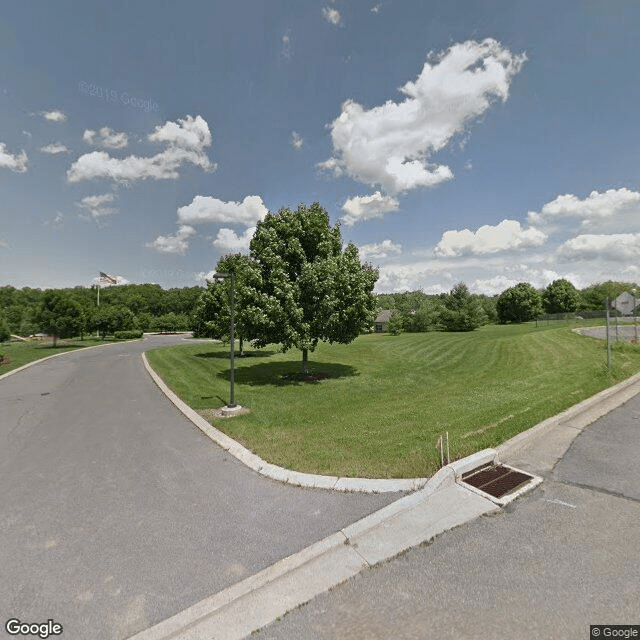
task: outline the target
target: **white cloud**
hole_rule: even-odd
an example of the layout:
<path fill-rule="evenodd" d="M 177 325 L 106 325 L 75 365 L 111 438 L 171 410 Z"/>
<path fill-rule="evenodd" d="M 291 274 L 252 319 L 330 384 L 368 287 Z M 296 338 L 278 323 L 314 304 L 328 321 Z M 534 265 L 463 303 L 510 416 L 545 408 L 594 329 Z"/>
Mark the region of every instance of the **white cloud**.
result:
<path fill-rule="evenodd" d="M 67 180 L 71 182 L 100 178 L 110 178 L 116 181 L 132 181 L 149 179 L 177 179 L 179 175 L 178 170 L 181 165 L 188 162 L 205 170 L 214 170 L 217 166 L 211 162 L 202 149 L 212 143 L 207 123 L 198 115 L 195 119 L 188 115 L 186 118 L 177 120 L 179 124 L 168 122 L 163 127 L 156 127 L 156 132 L 148 136 L 149 140 L 155 142 L 165 142 L 169 144 L 167 149 L 151 157 L 128 156 L 122 159 L 113 158 L 103 151 L 96 151 L 83 155 L 74 162 L 67 172 Z"/>
<path fill-rule="evenodd" d="M 376 13 L 378 13 L 382 5 L 382 3 L 378 3 L 378 4 L 371 8 L 371 12 Z"/>
<path fill-rule="evenodd" d="M 191 203 L 178 209 L 178 219 L 180 223 L 193 224 L 215 222 L 247 226 L 254 225 L 265 217 L 268 212 L 260 196 L 246 196 L 242 202 L 227 202 L 208 196 L 197 195 Z"/>
<path fill-rule="evenodd" d="M 475 293 L 482 293 L 489 296 L 497 295 L 521 282 L 521 280 L 510 278 L 502 275 L 498 275 L 491 278 L 485 279 L 476 279 L 470 287 L 470 290 Z"/>
<path fill-rule="evenodd" d="M 547 238 L 546 234 L 534 228 L 523 229 L 518 221 L 512 220 L 504 220 L 495 226 L 487 225 L 482 226 L 475 232 L 465 229 L 458 231 L 444 231 L 442 238 L 434 250 L 435 255 L 449 257 L 472 254 L 484 254 L 535 246 L 539 246 L 544 243 Z"/>
<path fill-rule="evenodd" d="M 561 257 L 574 260 L 592 260 L 599 258 L 613 262 L 640 261 L 640 233 L 622 233 L 620 234 L 582 234 L 568 240 L 559 247 L 558 252 Z"/>
<path fill-rule="evenodd" d="M 41 152 L 49 154 L 56 154 L 67 153 L 68 151 L 67 147 L 63 144 L 59 142 L 55 143 L 52 143 L 42 147 L 40 149 Z"/>
<path fill-rule="evenodd" d="M 0 234 L 0 247 L 9 249 L 9 244 L 4 234 Z"/>
<path fill-rule="evenodd" d="M 194 118 L 188 116 L 184 119 L 178 119 L 178 123 L 167 121 L 164 126 L 156 126 L 156 131 L 148 136 L 149 140 L 155 142 L 167 142 L 178 147 L 194 149 L 201 151 L 203 148 L 211 145 L 211 134 L 207 122 L 199 115 Z"/>
<path fill-rule="evenodd" d="M 335 9 L 327 7 L 322 8 L 322 14 L 325 19 L 328 22 L 338 27 L 341 23 L 341 15 L 339 11 Z"/>
<path fill-rule="evenodd" d="M 251 227 L 246 229 L 244 233 L 239 237 L 233 230 L 226 228 L 221 228 L 218 232 L 216 239 L 212 243 L 214 247 L 224 252 L 248 252 L 250 242 L 256 230 L 256 227 Z"/>
<path fill-rule="evenodd" d="M 565 221 L 578 220 L 583 230 L 606 232 L 640 231 L 640 193 L 625 188 L 608 190 L 603 192 L 593 191 L 583 200 L 572 194 L 560 195 L 554 200 L 544 205 L 539 212 L 528 212 L 529 223 L 538 225 L 560 223 Z"/>
<path fill-rule="evenodd" d="M 102 217 L 113 214 L 117 209 L 105 206 L 107 203 L 111 203 L 114 198 L 113 194 L 107 192 L 107 194 L 88 196 L 81 199 L 81 201 L 75 204 L 88 212 L 91 218 L 97 221 Z"/>
<path fill-rule="evenodd" d="M 282 40 L 282 46 L 281 53 L 282 57 L 287 60 L 291 60 L 293 56 L 293 48 L 291 39 L 290 30 L 286 30 L 288 31 L 283 35 Z"/>
<path fill-rule="evenodd" d="M 387 257 L 390 254 L 400 254 L 402 251 L 402 245 L 398 243 L 395 243 L 389 239 L 386 239 L 380 243 L 366 244 L 358 247 L 360 256 L 362 260 L 382 259 Z"/>
<path fill-rule="evenodd" d="M 185 225 L 181 225 L 176 234 L 172 236 L 159 236 L 152 242 L 144 245 L 163 253 L 170 253 L 184 255 L 189 247 L 188 239 L 196 233 L 192 226 Z"/>
<path fill-rule="evenodd" d="M 346 215 L 342 219 L 346 226 L 352 226 L 359 221 L 378 218 L 382 218 L 385 213 L 398 210 L 399 206 L 398 200 L 390 196 L 383 196 L 379 190 L 369 196 L 355 196 L 346 200 L 342 208 Z"/>
<path fill-rule="evenodd" d="M 293 131 L 292 130 L 291 139 L 291 143 L 292 147 L 296 150 L 298 150 L 303 146 L 303 142 L 304 142 L 302 138 L 297 132 Z"/>
<path fill-rule="evenodd" d="M 125 132 L 116 132 L 107 127 L 102 127 L 98 132 L 91 130 L 84 130 L 83 139 L 86 143 L 94 145 L 99 145 L 110 148 L 122 148 L 127 146 L 129 140 Z"/>
<path fill-rule="evenodd" d="M 58 110 L 52 110 L 54 111 L 44 112 L 41 114 L 46 120 L 54 122 L 62 122 L 67 120 L 67 116 L 62 112 Z"/>
<path fill-rule="evenodd" d="M 26 152 L 23 150 L 18 154 L 12 154 L 6 150 L 6 146 L 5 143 L 0 143 L 0 168 L 7 168 L 15 172 L 22 173 L 27 171 L 27 164 L 28 160 Z"/>
<path fill-rule="evenodd" d="M 27 136 L 27 137 L 31 139 L 32 138 L 32 134 L 28 131 L 24 130 L 22 130 L 22 133 Z"/>
<path fill-rule="evenodd" d="M 63 220 L 64 220 L 64 216 L 61 212 L 57 211 L 55 216 L 53 218 L 43 221 L 43 225 L 45 226 L 62 224 Z"/>
<path fill-rule="evenodd" d="M 436 56 L 433 64 L 427 61 L 415 82 L 407 82 L 400 90 L 406 97 L 402 103 L 390 101 L 368 110 L 353 100 L 346 101 L 342 106 L 342 112 L 330 125 L 335 157 L 319 165 L 320 169 L 343 170 L 352 178 L 368 185 L 381 185 L 388 193 L 397 193 L 422 186 L 434 186 L 453 177 L 450 167 L 430 165 L 428 161 L 431 156 L 445 147 L 455 135 L 464 132 L 469 123 L 487 111 L 495 99 L 507 100 L 511 80 L 520 70 L 526 58 L 525 54 L 514 55 L 495 40 L 487 39 L 482 42 L 470 41 L 457 44 Z"/>

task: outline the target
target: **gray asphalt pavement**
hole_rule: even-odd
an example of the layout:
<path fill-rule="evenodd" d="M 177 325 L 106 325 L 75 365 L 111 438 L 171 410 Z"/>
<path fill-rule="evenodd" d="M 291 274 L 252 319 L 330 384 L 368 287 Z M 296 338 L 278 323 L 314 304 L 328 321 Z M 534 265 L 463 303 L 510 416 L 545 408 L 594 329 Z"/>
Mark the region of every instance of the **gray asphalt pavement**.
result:
<path fill-rule="evenodd" d="M 155 337 L 148 340 L 75 352 L 36 365 L 0 381 L 0 487 L 0 613 L 3 637 L 9 637 L 3 623 L 12 616 L 24 622 L 43 622 L 50 618 L 64 625 L 63 637 L 72 640 L 122 640 L 305 547 L 400 497 L 397 493 L 376 495 L 340 493 L 287 486 L 257 475 L 219 448 L 178 412 L 152 382 L 142 365 L 140 353 L 148 348 L 181 342 L 181 337 Z"/>
<path fill-rule="evenodd" d="M 324 639 L 413 639 L 576 640 L 589 638 L 589 624 L 640 624 L 640 394 L 583 430 L 551 472 L 543 464 L 536 470 L 546 478 L 542 485 L 494 515 L 484 516 L 437 537 L 432 542 L 365 571 L 292 612 L 253 635 L 257 640 Z M 531 471 L 543 457 L 533 450 L 529 462 Z"/>

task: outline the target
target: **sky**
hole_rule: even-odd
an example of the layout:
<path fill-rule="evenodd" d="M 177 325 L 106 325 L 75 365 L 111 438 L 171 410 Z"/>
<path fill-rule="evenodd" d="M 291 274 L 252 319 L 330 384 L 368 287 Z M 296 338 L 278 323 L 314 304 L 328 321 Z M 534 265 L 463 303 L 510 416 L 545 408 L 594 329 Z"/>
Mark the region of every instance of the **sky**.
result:
<path fill-rule="evenodd" d="M 462 281 L 474 292 L 494 295 L 522 281 L 541 288 L 562 277 L 580 288 L 609 279 L 640 282 L 640 69 L 638 51 L 640 4 L 633 0 L 494 1 L 358 0 L 134 1 L 32 1 L 4 6 L 0 35 L 0 286 L 51 288 L 92 285 L 101 270 L 130 283 L 157 283 L 166 288 L 202 285 L 223 254 L 247 251 L 256 224 L 269 212 L 319 202 L 340 226 L 343 240 L 357 245 L 362 259 L 380 268 L 376 293 L 416 290 L 440 294 Z"/>

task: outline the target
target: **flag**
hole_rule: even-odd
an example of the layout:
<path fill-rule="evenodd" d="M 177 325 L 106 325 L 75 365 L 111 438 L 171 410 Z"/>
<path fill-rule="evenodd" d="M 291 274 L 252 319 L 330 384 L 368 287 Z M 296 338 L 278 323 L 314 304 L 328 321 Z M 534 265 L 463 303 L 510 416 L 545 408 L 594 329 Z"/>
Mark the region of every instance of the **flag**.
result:
<path fill-rule="evenodd" d="M 99 285 L 103 286 L 118 285 L 118 276 L 111 276 L 103 272 L 99 272 Z"/>

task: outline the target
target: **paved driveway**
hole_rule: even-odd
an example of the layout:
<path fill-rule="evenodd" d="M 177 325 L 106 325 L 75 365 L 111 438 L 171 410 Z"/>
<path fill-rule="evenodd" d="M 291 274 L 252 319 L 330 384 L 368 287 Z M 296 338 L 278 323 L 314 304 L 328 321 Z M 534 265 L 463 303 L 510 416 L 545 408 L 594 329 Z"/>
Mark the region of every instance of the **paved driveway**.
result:
<path fill-rule="evenodd" d="M 397 494 L 375 495 L 337 493 L 286 486 L 253 473 L 214 444 L 178 412 L 154 385 L 142 365 L 140 353 L 152 347 L 180 343 L 182 338 L 173 336 L 102 347 L 53 358 L 0 381 L 0 537 L 0 616 L 4 635 L 4 621 L 13 616 L 25 622 L 44 622 L 50 617 L 64 626 L 64 637 L 73 640 L 121 640 L 274 563 L 396 499 Z"/>
<path fill-rule="evenodd" d="M 394 639 L 507 640 L 588 640 L 591 624 L 640 624 L 640 394 L 584 430 L 539 487 L 495 515 L 482 517 L 436 538 L 431 544 L 415 548 L 398 558 L 365 571 L 255 634 L 256 640 Z M 535 451 L 529 462 L 542 459 Z"/>

